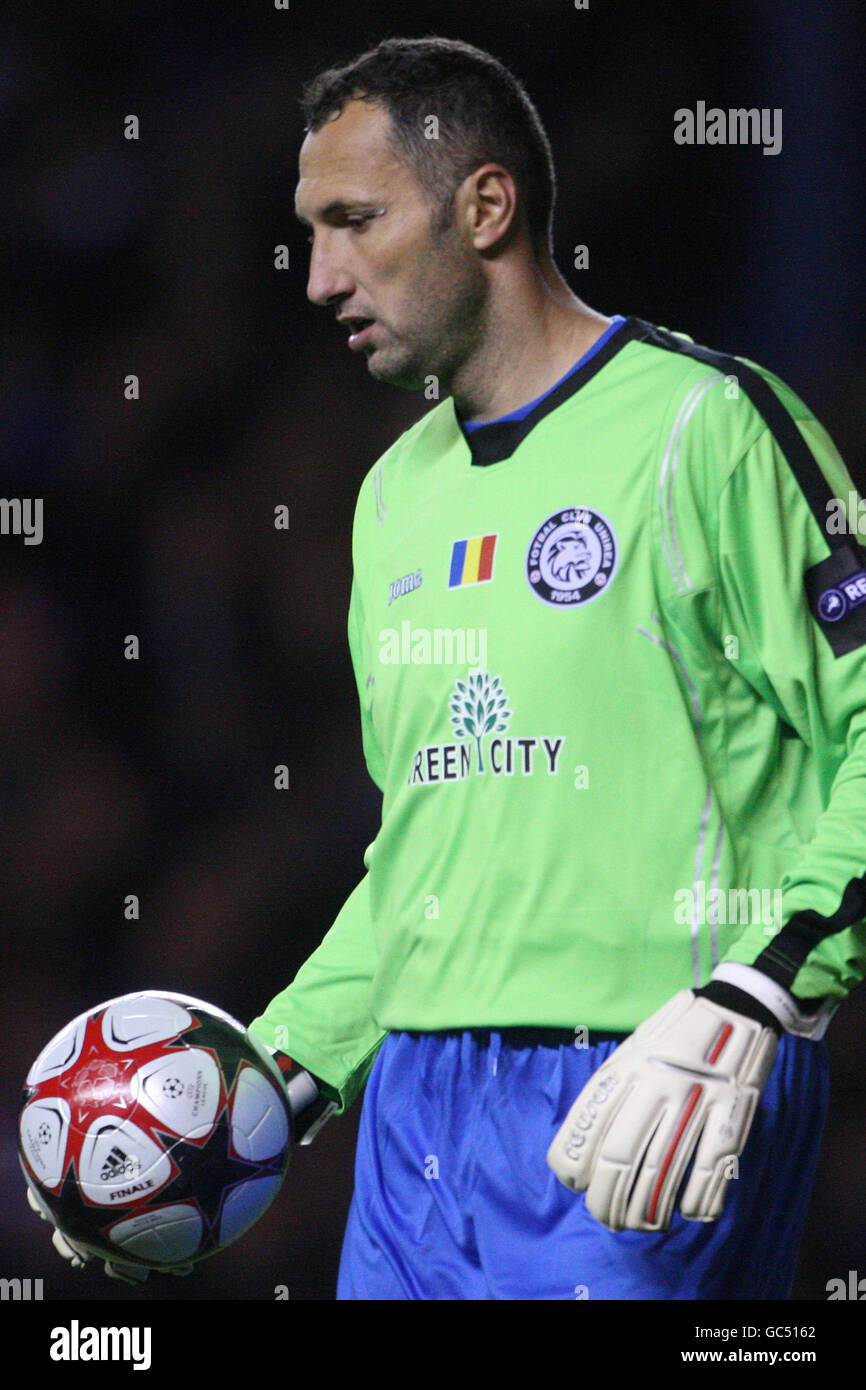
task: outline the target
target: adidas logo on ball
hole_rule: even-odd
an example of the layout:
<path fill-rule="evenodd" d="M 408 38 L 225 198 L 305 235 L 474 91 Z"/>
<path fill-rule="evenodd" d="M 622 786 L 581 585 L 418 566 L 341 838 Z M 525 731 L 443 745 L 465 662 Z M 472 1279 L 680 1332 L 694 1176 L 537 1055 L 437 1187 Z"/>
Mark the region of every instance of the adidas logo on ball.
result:
<path fill-rule="evenodd" d="M 136 1157 L 131 1157 L 118 1147 L 114 1145 L 107 1156 L 100 1172 L 101 1181 L 109 1181 L 121 1178 L 131 1178 L 137 1176 L 140 1169 L 140 1160 Z"/>

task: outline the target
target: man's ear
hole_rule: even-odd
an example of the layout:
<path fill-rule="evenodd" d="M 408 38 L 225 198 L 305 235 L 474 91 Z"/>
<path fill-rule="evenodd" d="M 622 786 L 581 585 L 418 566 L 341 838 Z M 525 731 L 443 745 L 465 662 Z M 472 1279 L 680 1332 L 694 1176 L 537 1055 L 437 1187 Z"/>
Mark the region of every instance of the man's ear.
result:
<path fill-rule="evenodd" d="M 467 177 L 458 190 L 456 200 L 456 216 L 459 224 L 473 247 L 479 251 L 493 251 L 503 246 L 516 226 L 518 201 L 517 187 L 511 174 L 501 164 L 489 163 L 480 167 Z"/>

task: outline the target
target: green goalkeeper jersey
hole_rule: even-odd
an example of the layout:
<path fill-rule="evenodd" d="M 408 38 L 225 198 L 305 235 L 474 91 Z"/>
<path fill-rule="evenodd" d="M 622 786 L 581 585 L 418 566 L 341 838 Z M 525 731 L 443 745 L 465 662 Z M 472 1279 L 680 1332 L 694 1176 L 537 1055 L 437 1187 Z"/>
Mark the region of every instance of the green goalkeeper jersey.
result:
<path fill-rule="evenodd" d="M 629 1031 L 679 989 L 703 983 L 721 960 L 754 964 L 802 998 L 845 995 L 863 975 L 866 952 L 866 566 L 856 541 L 857 511 L 851 480 L 827 433 L 788 386 L 757 365 L 697 347 L 690 339 L 630 317 L 529 413 L 465 433 L 449 397 L 403 434 L 366 476 L 355 515 L 349 631 L 367 767 L 383 796 L 381 829 L 365 854 L 365 875 L 317 950 L 250 1028 L 261 1041 L 290 1053 L 345 1107 L 360 1089 L 385 1032 L 521 1026 Z"/>

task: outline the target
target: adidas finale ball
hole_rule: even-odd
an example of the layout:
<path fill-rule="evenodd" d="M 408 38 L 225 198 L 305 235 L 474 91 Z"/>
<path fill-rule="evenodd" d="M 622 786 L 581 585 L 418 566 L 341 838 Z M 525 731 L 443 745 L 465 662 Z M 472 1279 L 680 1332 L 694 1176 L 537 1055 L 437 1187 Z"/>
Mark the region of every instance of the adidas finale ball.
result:
<path fill-rule="evenodd" d="M 291 1155 L 291 1116 L 280 1073 L 267 1054 L 249 1039 L 243 1026 L 221 1010 L 184 995 L 147 991 L 111 1000 L 75 1018 L 43 1049 L 28 1073 L 19 1123 L 19 1153 L 27 1181 L 38 1202 L 68 1238 L 96 1255 L 124 1263 L 166 1268 L 204 1258 L 235 1240 L 260 1217 L 280 1189 Z"/>

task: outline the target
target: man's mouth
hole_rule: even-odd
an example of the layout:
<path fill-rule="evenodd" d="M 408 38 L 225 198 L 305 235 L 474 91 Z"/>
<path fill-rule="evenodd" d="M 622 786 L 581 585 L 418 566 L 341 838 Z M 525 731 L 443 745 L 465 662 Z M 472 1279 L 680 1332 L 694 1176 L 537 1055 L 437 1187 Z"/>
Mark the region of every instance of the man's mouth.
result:
<path fill-rule="evenodd" d="M 356 350 L 363 346 L 368 339 L 375 322 L 373 318 L 356 316 L 348 316 L 340 321 L 350 328 L 348 343 L 350 350 Z"/>

